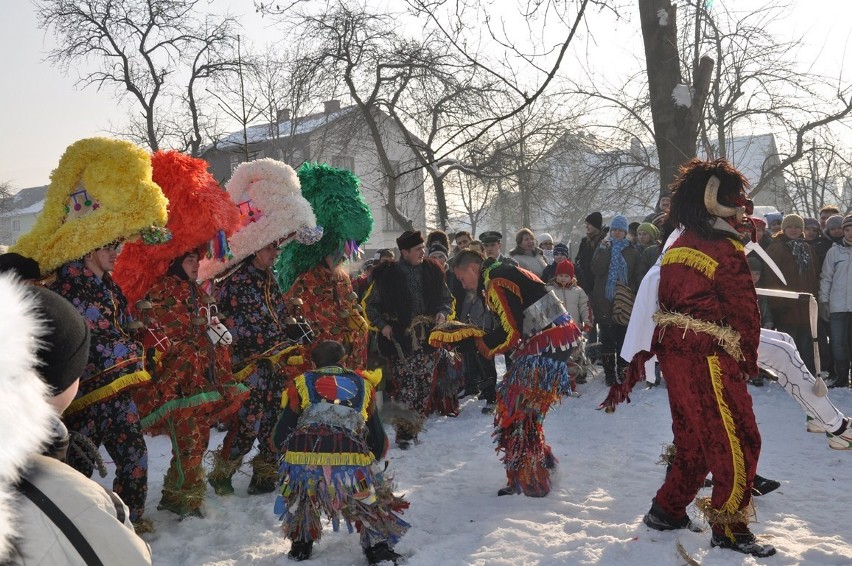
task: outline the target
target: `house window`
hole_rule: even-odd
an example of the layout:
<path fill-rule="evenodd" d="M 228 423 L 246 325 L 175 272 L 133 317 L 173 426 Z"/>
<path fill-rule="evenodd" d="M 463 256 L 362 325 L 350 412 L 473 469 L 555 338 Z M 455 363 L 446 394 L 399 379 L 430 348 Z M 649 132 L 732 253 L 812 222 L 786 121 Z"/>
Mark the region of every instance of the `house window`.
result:
<path fill-rule="evenodd" d="M 384 230 L 392 232 L 402 232 L 402 228 L 400 224 L 396 221 L 387 209 L 384 209 L 385 219 L 385 226 Z"/>
<path fill-rule="evenodd" d="M 20 224 L 20 220 L 13 220 L 12 219 L 11 224 L 12 231 L 16 232 L 20 232 L 21 228 Z"/>
<path fill-rule="evenodd" d="M 350 171 L 354 173 L 354 157 L 350 156 L 342 155 L 334 155 L 331 159 L 331 165 L 336 168 L 345 169 Z"/>

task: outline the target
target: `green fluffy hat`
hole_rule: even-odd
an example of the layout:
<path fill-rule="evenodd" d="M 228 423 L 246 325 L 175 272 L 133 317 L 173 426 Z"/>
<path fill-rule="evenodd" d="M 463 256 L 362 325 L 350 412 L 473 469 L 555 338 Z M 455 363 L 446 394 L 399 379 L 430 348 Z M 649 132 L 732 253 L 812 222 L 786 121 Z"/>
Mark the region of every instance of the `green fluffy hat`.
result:
<path fill-rule="evenodd" d="M 317 224 L 323 227 L 323 236 L 317 243 L 309 245 L 295 242 L 289 244 L 281 252 L 275 266 L 278 282 L 282 292 L 287 292 L 299 275 L 311 269 L 329 255 L 351 258 L 361 253 L 360 245 L 369 238 L 373 225 L 372 214 L 360 190 L 360 180 L 351 171 L 334 168 L 326 164 L 311 164 L 305 163 L 297 171 L 303 196 L 310 204 L 316 216 Z"/>

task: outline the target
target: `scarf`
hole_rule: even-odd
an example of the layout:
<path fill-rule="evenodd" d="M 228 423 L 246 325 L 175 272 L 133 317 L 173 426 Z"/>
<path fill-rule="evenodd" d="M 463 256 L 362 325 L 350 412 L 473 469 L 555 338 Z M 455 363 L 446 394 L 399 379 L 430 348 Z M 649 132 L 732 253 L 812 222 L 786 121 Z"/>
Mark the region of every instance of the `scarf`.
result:
<path fill-rule="evenodd" d="M 786 243 L 792 254 L 798 269 L 798 273 L 803 273 L 808 270 L 811 258 L 810 259 L 809 245 L 801 238 L 799 239 L 789 239 Z"/>
<path fill-rule="evenodd" d="M 624 238 L 620 240 L 611 240 L 611 247 L 610 249 L 611 257 L 605 290 L 605 297 L 609 302 L 614 300 L 617 282 L 627 283 L 627 266 L 626 261 L 621 252 L 631 244 L 628 238 Z"/>

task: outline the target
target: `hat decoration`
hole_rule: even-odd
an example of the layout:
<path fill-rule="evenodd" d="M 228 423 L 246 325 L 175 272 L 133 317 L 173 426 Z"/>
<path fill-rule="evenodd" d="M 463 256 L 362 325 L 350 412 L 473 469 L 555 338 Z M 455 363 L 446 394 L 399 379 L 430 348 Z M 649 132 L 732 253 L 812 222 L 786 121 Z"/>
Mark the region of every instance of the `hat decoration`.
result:
<path fill-rule="evenodd" d="M 189 252 L 204 248 L 207 261 L 219 263 L 215 258 L 226 258 L 229 254 L 226 244 L 226 236 L 233 233 L 239 222 L 239 214 L 227 192 L 222 189 L 208 171 L 206 162 L 175 151 L 158 151 L 151 158 L 154 179 L 170 200 L 168 226 L 173 234 L 172 240 L 164 244 L 152 245 L 140 241 L 126 244 L 116 260 L 114 278 L 131 303 L 143 298 L 157 279 L 165 274 L 173 260 Z"/>
<path fill-rule="evenodd" d="M 287 292 L 300 274 L 307 272 L 321 262 L 326 256 L 333 255 L 352 260 L 363 255 L 362 245 L 370 236 L 373 226 L 372 214 L 360 190 L 360 179 L 350 171 L 332 167 L 326 164 L 306 163 L 298 169 L 298 179 L 301 185 L 301 194 L 311 206 L 316 216 L 316 222 L 323 227 L 322 237 L 314 243 L 295 242 L 285 247 L 277 259 L 275 267 L 278 282 L 282 292 Z"/>
<path fill-rule="evenodd" d="M 118 240 L 131 240 L 141 235 L 149 241 L 165 241 L 169 233 L 162 228 L 166 223 L 168 202 L 160 188 L 153 180 L 149 153 L 129 142 L 104 138 L 88 138 L 76 142 L 67 148 L 57 167 L 52 173 L 43 208 L 31 230 L 22 236 L 9 250 L 38 261 L 43 273 L 49 273 L 67 262 L 81 258 L 92 251 Z"/>
<path fill-rule="evenodd" d="M 267 158 L 239 164 L 226 187 L 239 216 L 237 230 L 227 239 L 231 255 L 220 261 L 210 258 L 202 259 L 199 269 L 199 278 L 203 280 L 215 277 L 267 245 L 276 242 L 283 245 L 293 241 L 308 243 L 319 241 L 323 229 L 317 226 L 316 217 L 309 202 L 302 196 L 299 179 L 291 167 L 282 162 Z"/>

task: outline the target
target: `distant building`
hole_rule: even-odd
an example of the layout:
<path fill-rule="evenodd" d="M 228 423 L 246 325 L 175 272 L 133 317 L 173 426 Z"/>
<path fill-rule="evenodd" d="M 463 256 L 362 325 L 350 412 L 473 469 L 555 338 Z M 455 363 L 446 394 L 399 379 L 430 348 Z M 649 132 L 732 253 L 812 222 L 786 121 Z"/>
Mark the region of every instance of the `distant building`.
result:
<path fill-rule="evenodd" d="M 47 185 L 22 189 L 9 197 L 0 214 L 0 244 L 13 245 L 21 235 L 29 231 L 35 222 L 36 217 L 42 210 L 47 189 Z"/>
<path fill-rule="evenodd" d="M 361 189 L 374 217 L 374 232 L 365 246 L 370 252 L 382 248 L 396 248 L 395 239 L 404 230 L 386 210 L 387 194 L 387 179 L 380 168 L 375 146 L 366 123 L 356 106 L 340 107 L 339 101 L 326 101 L 324 111 L 300 117 L 291 117 L 289 110 L 278 111 L 277 123 L 266 123 L 250 126 L 244 131 L 233 132 L 202 150 L 201 157 L 209 163 L 211 172 L 223 186 L 240 163 L 262 158 L 271 158 L 283 161 L 296 169 L 304 162 L 318 162 L 353 171 L 362 181 Z M 402 133 L 387 115 L 379 112 L 377 115 L 388 156 L 395 170 L 400 174 L 397 191 L 397 208 L 418 228 L 426 230 L 426 209 L 423 171 L 419 166 L 412 151 L 406 144 Z"/>

